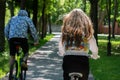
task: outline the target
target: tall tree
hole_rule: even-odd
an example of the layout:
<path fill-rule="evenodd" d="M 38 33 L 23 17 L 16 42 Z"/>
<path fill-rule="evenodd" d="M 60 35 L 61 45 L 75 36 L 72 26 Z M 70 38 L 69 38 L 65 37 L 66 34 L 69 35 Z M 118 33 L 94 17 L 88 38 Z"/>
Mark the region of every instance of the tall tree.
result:
<path fill-rule="evenodd" d="M 33 0 L 33 22 L 36 27 L 37 27 L 37 20 L 38 8 L 38 0 Z"/>
<path fill-rule="evenodd" d="M 45 36 L 45 13 L 46 3 L 45 5 L 46 1 L 46 0 L 43 1 L 43 2 L 42 15 L 42 33 L 41 38 L 42 40 Z"/>
<path fill-rule="evenodd" d="M 114 30 L 115 32 L 115 28 L 116 18 L 118 11 L 118 0 L 114 0 L 114 14 L 113 23 L 112 36 L 114 39 L 115 37 L 114 32 L 115 34 Z"/>
<path fill-rule="evenodd" d="M 1 7 L 0 14 L 0 52 L 4 51 L 5 43 L 4 31 L 5 19 L 5 10 L 6 4 L 5 6 L 6 0 L 1 0 L 0 3 L 0 9 Z"/>
<path fill-rule="evenodd" d="M 96 39 L 96 40 L 98 44 L 98 35 L 97 37 L 98 31 L 98 1 L 100 0 L 89 0 L 91 5 L 90 14 L 91 20 L 92 20 L 95 33 L 94 35 Z"/>
<path fill-rule="evenodd" d="M 14 0 L 8 0 L 7 3 L 8 3 L 8 7 L 10 10 L 11 17 L 14 16 Z"/>
<path fill-rule="evenodd" d="M 108 29 L 109 33 L 108 38 L 107 51 L 107 55 L 110 56 L 111 54 L 111 17 L 110 19 L 111 11 L 111 0 L 106 0 L 107 4 L 108 3 L 107 7 L 108 13 L 108 19 L 109 31 Z"/>
<path fill-rule="evenodd" d="M 48 14 L 48 24 L 49 28 L 48 26 L 49 30 L 49 34 L 53 33 L 52 32 L 51 25 L 51 16 L 52 15 Z"/>
<path fill-rule="evenodd" d="M 25 9 L 26 8 L 25 3 L 26 5 L 26 0 L 21 0 L 20 7 L 21 9 Z"/>

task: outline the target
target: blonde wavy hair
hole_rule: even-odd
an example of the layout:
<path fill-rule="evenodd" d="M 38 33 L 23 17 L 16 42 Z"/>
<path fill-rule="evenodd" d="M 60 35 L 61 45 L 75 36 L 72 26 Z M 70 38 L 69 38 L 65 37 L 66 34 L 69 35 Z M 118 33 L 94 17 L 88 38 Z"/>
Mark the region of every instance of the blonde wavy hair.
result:
<path fill-rule="evenodd" d="M 72 46 L 73 42 L 74 42 L 77 47 L 79 46 L 82 40 L 83 35 L 86 39 L 90 39 L 93 35 L 94 32 L 92 23 L 89 17 L 80 9 L 74 9 L 64 17 L 63 21 L 62 30 L 61 29 L 62 33 L 62 42 L 67 42 L 67 46 Z"/>

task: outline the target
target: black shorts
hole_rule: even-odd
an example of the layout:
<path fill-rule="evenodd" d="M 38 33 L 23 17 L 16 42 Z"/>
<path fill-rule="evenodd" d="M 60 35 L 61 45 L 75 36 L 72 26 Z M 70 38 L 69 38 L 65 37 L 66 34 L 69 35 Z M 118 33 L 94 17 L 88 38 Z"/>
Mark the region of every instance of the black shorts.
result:
<path fill-rule="evenodd" d="M 28 53 L 29 49 L 28 40 L 25 38 L 12 38 L 9 40 L 9 44 L 10 54 L 11 56 L 15 56 L 17 49 L 16 51 L 16 46 L 19 45 L 14 42 L 18 42 L 20 47 L 21 47 L 24 54 Z"/>
<path fill-rule="evenodd" d="M 86 56 L 82 56 L 70 55 L 66 55 L 65 57 L 64 55 L 63 61 L 63 65 L 62 66 L 63 70 L 63 74 L 64 80 L 70 80 L 69 77 L 70 79 L 69 74 L 69 73 L 74 72 L 79 72 L 83 74 L 82 80 L 88 80 L 89 70 L 89 58 Z"/>

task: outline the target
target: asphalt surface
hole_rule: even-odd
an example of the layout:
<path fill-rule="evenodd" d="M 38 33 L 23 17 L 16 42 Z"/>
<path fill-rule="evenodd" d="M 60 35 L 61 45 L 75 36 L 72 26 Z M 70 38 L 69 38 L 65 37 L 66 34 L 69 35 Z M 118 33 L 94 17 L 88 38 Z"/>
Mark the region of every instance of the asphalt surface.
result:
<path fill-rule="evenodd" d="M 26 80 L 63 80 L 63 76 L 61 75 L 63 75 L 62 66 L 62 57 L 61 57 L 57 54 L 58 50 L 58 42 L 60 37 L 60 33 L 55 33 L 55 36 L 43 46 L 39 48 L 39 49 L 34 52 L 34 54 L 29 57 L 28 62 L 28 69 L 27 73 Z M 90 80 L 94 80 L 93 76 L 90 72 L 89 79 Z M 0 79 L 1 80 L 8 80 L 8 76 L 6 74 L 6 77 L 2 79 Z"/>

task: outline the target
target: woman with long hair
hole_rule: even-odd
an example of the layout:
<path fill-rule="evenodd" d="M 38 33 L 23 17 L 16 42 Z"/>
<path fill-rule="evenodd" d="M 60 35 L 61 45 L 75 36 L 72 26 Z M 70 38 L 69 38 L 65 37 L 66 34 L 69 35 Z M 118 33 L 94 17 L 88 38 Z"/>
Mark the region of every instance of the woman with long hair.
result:
<path fill-rule="evenodd" d="M 63 70 L 63 74 L 64 80 L 69 80 L 69 73 L 74 71 L 75 72 L 79 72 L 83 74 L 82 80 L 88 80 L 89 70 L 89 61 L 88 57 L 89 55 L 89 51 L 93 52 L 92 53 L 90 56 L 94 59 L 98 59 L 99 57 L 98 53 L 98 49 L 95 38 L 94 37 L 94 32 L 92 23 L 89 17 L 80 9 L 74 9 L 64 17 L 63 22 L 62 29 L 62 33 L 61 38 L 59 44 L 59 54 L 60 56 L 64 56 L 63 59 L 63 66 L 62 64 Z"/>

